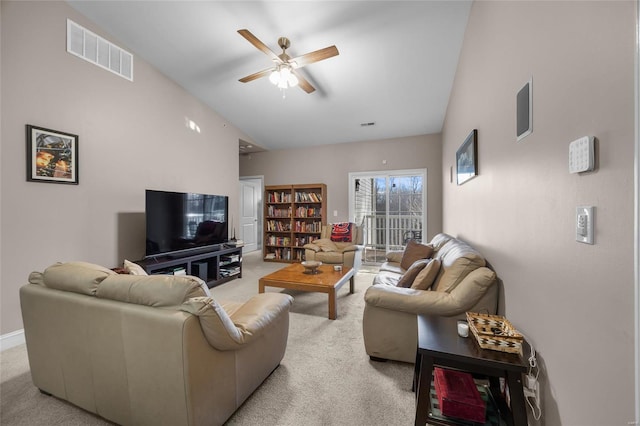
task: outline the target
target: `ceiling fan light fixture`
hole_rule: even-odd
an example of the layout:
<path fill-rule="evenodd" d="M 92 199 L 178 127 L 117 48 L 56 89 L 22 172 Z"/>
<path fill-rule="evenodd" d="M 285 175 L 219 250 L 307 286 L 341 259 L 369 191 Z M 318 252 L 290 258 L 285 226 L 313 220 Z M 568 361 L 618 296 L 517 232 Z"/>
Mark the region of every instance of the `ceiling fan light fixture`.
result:
<path fill-rule="evenodd" d="M 270 82 L 275 85 L 278 85 L 278 83 L 280 80 L 280 76 L 279 67 L 278 69 L 274 69 L 271 73 L 269 77 Z"/>
<path fill-rule="evenodd" d="M 294 87 L 298 85 L 299 81 L 297 77 L 293 74 L 291 72 L 288 77 L 287 82 L 289 86 L 290 87 Z"/>

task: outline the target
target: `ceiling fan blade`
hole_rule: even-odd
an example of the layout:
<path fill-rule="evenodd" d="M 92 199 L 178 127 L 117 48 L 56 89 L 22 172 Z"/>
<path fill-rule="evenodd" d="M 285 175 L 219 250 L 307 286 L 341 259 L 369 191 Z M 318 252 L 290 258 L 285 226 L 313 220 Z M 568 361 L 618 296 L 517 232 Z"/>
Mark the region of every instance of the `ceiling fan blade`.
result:
<path fill-rule="evenodd" d="M 334 45 L 329 47 L 305 54 L 298 57 L 293 58 L 288 61 L 297 68 L 316 62 L 333 57 L 339 55 L 338 48 Z"/>
<path fill-rule="evenodd" d="M 294 69 L 292 72 L 298 79 L 298 84 L 305 92 L 309 94 L 315 91 L 316 89 L 298 72 Z"/>
<path fill-rule="evenodd" d="M 268 76 L 274 69 L 275 68 L 270 68 L 255 73 L 239 79 L 239 81 L 244 83 L 252 81 L 262 77 Z"/>
<path fill-rule="evenodd" d="M 283 61 L 277 55 L 247 29 L 242 29 L 237 32 L 244 37 L 248 41 L 258 49 L 267 55 L 271 59 L 279 63 Z"/>

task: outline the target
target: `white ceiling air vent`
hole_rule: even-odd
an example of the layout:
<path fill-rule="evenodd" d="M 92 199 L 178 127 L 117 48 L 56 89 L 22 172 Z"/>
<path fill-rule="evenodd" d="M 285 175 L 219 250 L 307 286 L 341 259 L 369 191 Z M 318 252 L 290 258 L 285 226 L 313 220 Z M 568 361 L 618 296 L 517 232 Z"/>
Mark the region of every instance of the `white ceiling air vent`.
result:
<path fill-rule="evenodd" d="M 67 18 L 67 52 L 72 54 L 112 72 L 128 80 L 133 81 L 133 55 L 72 21 Z"/>

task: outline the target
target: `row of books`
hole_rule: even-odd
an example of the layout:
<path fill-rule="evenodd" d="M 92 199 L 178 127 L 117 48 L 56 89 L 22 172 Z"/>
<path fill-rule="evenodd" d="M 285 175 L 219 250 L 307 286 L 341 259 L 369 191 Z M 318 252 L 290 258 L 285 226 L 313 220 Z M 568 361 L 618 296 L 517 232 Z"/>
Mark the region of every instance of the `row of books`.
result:
<path fill-rule="evenodd" d="M 267 220 L 266 225 L 267 223 L 267 231 L 269 231 L 286 232 L 291 231 L 291 226 L 290 222 L 285 222 L 277 220 Z"/>
<path fill-rule="evenodd" d="M 317 193 L 309 192 L 311 193 L 300 192 L 296 192 L 295 195 L 295 202 L 311 202 L 318 203 L 322 202 L 322 195 Z"/>
<path fill-rule="evenodd" d="M 268 206 L 267 212 L 267 216 L 270 217 L 291 217 L 292 213 L 292 209 L 291 207 L 287 208 L 277 208 L 273 206 Z"/>
<path fill-rule="evenodd" d="M 320 208 L 302 207 L 297 207 L 295 213 L 295 217 L 321 217 L 322 213 L 322 209 Z"/>
<path fill-rule="evenodd" d="M 267 202 L 272 203 L 285 203 L 289 202 L 290 203 L 292 199 L 292 196 L 290 192 L 269 192 L 267 195 Z"/>
<path fill-rule="evenodd" d="M 289 237 L 269 236 L 267 239 L 267 245 L 276 246 L 288 246 L 291 244 L 291 240 Z"/>
<path fill-rule="evenodd" d="M 306 236 L 302 237 L 298 237 L 294 238 L 295 246 L 300 247 L 304 246 L 304 245 L 312 242 L 313 241 L 318 239 L 318 237 L 316 236 Z"/>
<path fill-rule="evenodd" d="M 274 249 L 274 251 L 266 254 L 264 259 L 271 260 L 291 260 L 291 250 L 288 248 L 277 248 L 279 249 Z"/>
<path fill-rule="evenodd" d="M 314 222 L 310 223 L 301 221 L 296 221 L 294 224 L 294 228 L 295 232 L 309 232 L 320 233 L 322 230 L 322 222 Z"/>

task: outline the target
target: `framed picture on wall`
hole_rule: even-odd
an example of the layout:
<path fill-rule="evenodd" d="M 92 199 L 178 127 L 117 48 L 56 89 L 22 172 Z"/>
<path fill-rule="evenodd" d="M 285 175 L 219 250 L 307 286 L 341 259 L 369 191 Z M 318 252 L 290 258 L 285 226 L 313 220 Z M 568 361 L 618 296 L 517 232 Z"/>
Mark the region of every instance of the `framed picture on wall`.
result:
<path fill-rule="evenodd" d="M 78 184 L 78 136 L 72 134 L 26 124 L 27 156 L 27 181 L 70 184 Z"/>
<path fill-rule="evenodd" d="M 456 175 L 457 183 L 459 186 L 478 175 L 477 135 L 477 129 L 473 129 L 467 137 L 456 153 Z"/>

